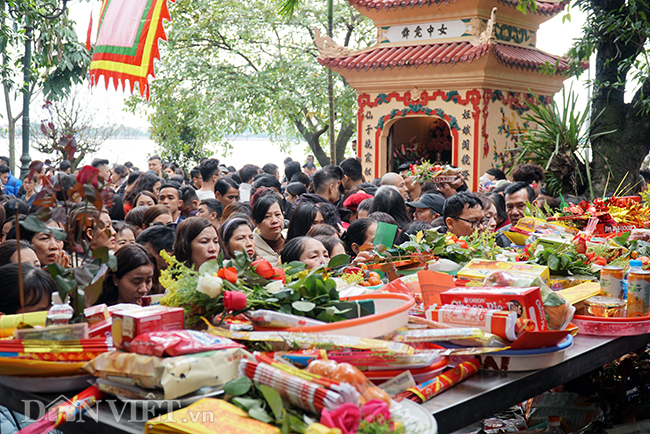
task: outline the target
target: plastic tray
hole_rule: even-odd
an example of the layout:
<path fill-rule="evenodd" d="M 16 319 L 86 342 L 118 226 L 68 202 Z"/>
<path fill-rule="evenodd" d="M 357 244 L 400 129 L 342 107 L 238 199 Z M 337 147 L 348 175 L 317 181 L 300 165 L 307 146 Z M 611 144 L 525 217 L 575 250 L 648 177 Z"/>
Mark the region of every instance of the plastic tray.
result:
<path fill-rule="evenodd" d="M 416 369 L 392 370 L 376 370 L 364 371 L 364 373 L 369 380 L 376 384 L 380 384 L 391 379 L 407 370 L 410 371 L 416 383 L 423 383 L 433 378 L 441 373 L 447 366 L 449 361 L 449 357 L 439 357 L 428 367 Z"/>
<path fill-rule="evenodd" d="M 580 315 L 575 315 L 571 322 L 579 327 L 578 334 L 605 336 L 628 336 L 645 334 L 650 332 L 650 316 L 627 318 L 608 318 Z"/>
<path fill-rule="evenodd" d="M 0 384 L 19 390 L 27 392 L 40 393 L 58 393 L 82 390 L 89 386 L 89 380 L 95 378 L 91 375 L 80 375 L 57 377 L 50 377 L 46 378 L 40 377 L 21 377 L 0 375 Z"/>
<path fill-rule="evenodd" d="M 409 310 L 416 303 L 410 295 L 392 294 L 370 294 L 352 297 L 345 300 L 367 300 L 371 299 L 375 301 L 375 314 L 353 319 L 316 326 L 300 327 L 278 329 L 255 327 L 255 330 L 272 331 L 280 331 L 310 333 L 325 333 L 367 338 L 375 338 L 395 331 L 408 323 Z"/>
<path fill-rule="evenodd" d="M 573 344 L 573 337 L 569 335 L 561 342 L 557 346 L 537 349 L 515 350 L 507 350 L 473 357 L 480 360 L 482 370 L 506 371 L 511 372 L 526 371 L 542 369 L 556 365 L 564 360 L 565 351 Z"/>

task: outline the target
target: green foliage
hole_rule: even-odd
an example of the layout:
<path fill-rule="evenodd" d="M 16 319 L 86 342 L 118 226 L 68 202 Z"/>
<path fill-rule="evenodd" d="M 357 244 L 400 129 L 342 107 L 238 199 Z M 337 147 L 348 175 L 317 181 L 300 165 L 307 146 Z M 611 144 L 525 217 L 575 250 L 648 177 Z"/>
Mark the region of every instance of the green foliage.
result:
<path fill-rule="evenodd" d="M 554 101 L 547 105 L 540 102 L 533 105 L 526 100 L 529 111 L 521 118 L 532 126 L 522 137 L 519 147 L 514 149 L 520 152 L 514 157 L 514 164 L 529 162 L 537 164 L 544 168 L 546 176 L 546 193 L 554 197 L 568 193 L 579 195 L 588 188 L 592 200 L 594 195 L 591 183 L 591 172 L 589 163 L 586 158 L 591 139 L 614 131 L 594 135 L 589 132 L 589 111 L 585 110 L 581 112 L 577 110 L 577 97 L 571 89 L 567 91 L 563 87 L 561 107 Z"/>
<path fill-rule="evenodd" d="M 325 25 L 324 8 L 319 4 L 309 4 L 301 7 L 291 20 L 283 20 L 278 17 L 276 4 L 259 0 L 244 3 L 236 0 L 208 0 L 201 2 L 180 0 L 170 7 L 172 20 L 168 30 L 169 42 L 161 45 L 162 61 L 157 64 L 157 78 L 151 83 L 150 118 L 153 138 L 159 142 L 163 153 L 173 153 L 175 158 L 185 152 L 194 153 L 189 159 L 197 159 L 210 144 L 217 144 L 228 150 L 228 137 L 243 133 L 268 134 L 274 142 L 306 140 L 320 162 L 324 154 L 319 140 L 328 129 L 327 70 L 318 64 L 316 47 L 313 43 L 312 28 L 324 29 Z M 335 38 L 339 43 L 349 40 L 349 48 L 364 48 L 371 44 L 374 34 L 371 23 L 347 5 L 340 1 L 335 10 Z M 337 74 L 335 83 L 338 141 L 344 147 L 355 130 L 356 93 Z M 131 107 L 137 109 L 141 102 L 132 98 Z"/>

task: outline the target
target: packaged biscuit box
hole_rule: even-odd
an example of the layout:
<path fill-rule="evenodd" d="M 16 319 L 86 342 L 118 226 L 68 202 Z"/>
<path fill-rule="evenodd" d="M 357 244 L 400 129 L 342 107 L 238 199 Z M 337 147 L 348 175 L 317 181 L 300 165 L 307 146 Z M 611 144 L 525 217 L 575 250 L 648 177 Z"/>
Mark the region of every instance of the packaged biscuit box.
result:
<path fill-rule="evenodd" d="M 487 275 L 495 271 L 505 271 L 515 276 L 529 277 L 531 278 L 540 277 L 544 283 L 548 284 L 550 276 L 548 267 L 539 265 L 513 262 L 507 262 L 479 259 L 472 259 L 469 263 L 458 272 L 457 277 L 473 281 L 482 282 Z"/>
<path fill-rule="evenodd" d="M 517 312 L 517 317 L 523 319 L 531 319 L 535 325 L 535 330 L 540 331 L 547 331 L 547 325 L 545 312 L 541 294 L 539 287 L 465 287 L 463 288 L 454 288 L 440 294 L 441 300 L 443 305 L 451 305 L 472 307 L 505 311 L 512 311 Z"/>
<path fill-rule="evenodd" d="M 151 306 L 130 310 L 114 312 L 112 315 L 112 326 L 111 330 L 114 344 L 117 349 L 129 350 L 130 342 L 138 335 L 149 332 L 175 330 L 180 330 L 184 329 L 184 308 L 162 306 Z"/>

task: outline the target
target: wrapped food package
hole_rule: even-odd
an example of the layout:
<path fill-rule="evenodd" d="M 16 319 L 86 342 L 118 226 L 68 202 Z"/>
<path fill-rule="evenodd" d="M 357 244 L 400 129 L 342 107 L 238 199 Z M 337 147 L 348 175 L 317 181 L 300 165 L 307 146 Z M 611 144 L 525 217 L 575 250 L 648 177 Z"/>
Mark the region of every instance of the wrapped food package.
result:
<path fill-rule="evenodd" d="M 178 330 L 174 331 L 166 331 L 145 333 L 138 336 L 130 342 L 130 352 L 161 357 L 166 356 L 176 356 L 232 348 L 244 348 L 244 346 L 224 337 L 219 337 L 208 333 L 192 330 Z"/>
<path fill-rule="evenodd" d="M 249 311 L 244 314 L 252 323 L 258 326 L 284 328 L 299 327 L 323 325 L 327 323 L 322 321 L 296 315 L 262 309 L 260 310 Z"/>
<path fill-rule="evenodd" d="M 443 304 L 501 310 L 506 311 L 513 311 L 517 313 L 517 317 L 532 320 L 535 325 L 535 330 L 540 331 L 547 330 L 546 316 L 540 289 L 539 287 L 467 287 L 463 288 L 454 288 L 440 294 L 441 300 Z"/>
<path fill-rule="evenodd" d="M 495 334 L 500 337 L 507 340 L 513 341 L 517 339 L 516 327 L 517 323 L 517 316 L 516 312 L 510 311 L 502 311 L 471 307 L 446 305 L 439 307 L 435 307 L 426 311 L 426 315 L 427 319 L 451 326 L 477 327 L 486 332 Z"/>
<path fill-rule="evenodd" d="M 243 359 L 253 360 L 252 355 L 242 348 L 233 348 L 228 349 L 167 358 L 116 351 L 103 354 L 84 365 L 84 369 L 94 376 L 148 389 L 163 389 L 164 399 L 173 399 L 186 395 L 206 386 L 221 387 L 226 383 L 238 377 L 238 371 L 239 361 Z"/>

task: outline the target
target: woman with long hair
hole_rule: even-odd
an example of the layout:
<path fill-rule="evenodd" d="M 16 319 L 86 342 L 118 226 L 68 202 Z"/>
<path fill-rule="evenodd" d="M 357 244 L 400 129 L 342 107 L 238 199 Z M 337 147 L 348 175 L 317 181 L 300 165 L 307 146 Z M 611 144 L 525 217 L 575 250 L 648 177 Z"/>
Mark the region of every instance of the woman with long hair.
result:
<path fill-rule="evenodd" d="M 257 227 L 254 235 L 257 254 L 270 262 L 273 266 L 277 266 L 279 259 L 280 253 L 284 247 L 285 239 L 283 235 L 284 223 L 284 216 L 282 210 L 282 201 L 275 193 L 269 193 L 258 198 L 255 202 L 253 209 L 253 218 Z"/>
<path fill-rule="evenodd" d="M 187 266 L 196 270 L 205 262 L 216 259 L 219 253 L 219 241 L 216 229 L 208 219 L 196 217 L 192 217 L 185 220 L 180 223 L 177 228 L 176 239 L 174 245 L 174 254 L 177 260 Z"/>
<path fill-rule="evenodd" d="M 323 215 L 318 207 L 314 204 L 310 202 L 303 202 L 293 209 L 292 215 L 289 224 L 287 234 L 287 240 L 300 236 L 305 236 L 311 228 L 312 226 L 323 223 Z"/>
<path fill-rule="evenodd" d="M 289 263 L 295 261 L 299 261 L 305 263 L 308 269 L 316 268 L 329 263 L 329 252 L 321 242 L 313 238 L 304 236 L 299 236 L 287 241 L 281 253 L 281 259 L 282 263 Z"/>
<path fill-rule="evenodd" d="M 110 306 L 120 303 L 129 303 L 140 304 L 141 298 L 150 293 L 154 282 L 158 282 L 159 274 L 155 258 L 146 248 L 137 244 L 129 244 L 116 251 L 117 267 L 115 271 L 109 270 L 105 277 L 101 294 L 96 304 L 104 303 Z"/>
<path fill-rule="evenodd" d="M 143 230 L 146 229 L 154 224 L 160 224 L 164 225 L 173 224 L 173 218 L 170 210 L 166 206 L 162 205 L 155 205 L 146 209 L 143 215 L 142 225 L 141 226 Z"/>
<path fill-rule="evenodd" d="M 401 229 L 408 224 L 410 220 L 404 199 L 397 188 L 390 185 L 379 187 L 374 198 L 372 206 L 370 210 L 370 214 L 378 211 L 386 213 L 392 216 L 397 222 L 398 228 Z"/>

